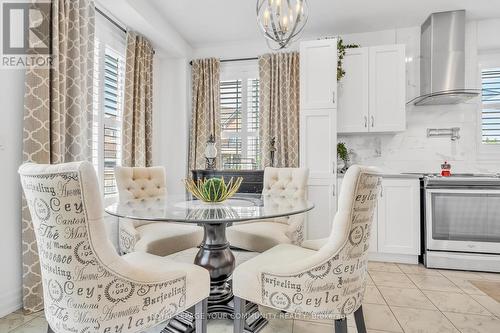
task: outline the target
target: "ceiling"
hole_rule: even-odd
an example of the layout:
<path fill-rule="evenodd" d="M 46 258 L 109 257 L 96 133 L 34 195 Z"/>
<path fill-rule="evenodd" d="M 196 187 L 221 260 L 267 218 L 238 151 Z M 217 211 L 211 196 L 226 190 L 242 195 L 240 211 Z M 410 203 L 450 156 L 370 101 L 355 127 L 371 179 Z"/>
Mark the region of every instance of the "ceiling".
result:
<path fill-rule="evenodd" d="M 304 31 L 306 36 L 314 36 L 373 31 L 402 27 L 419 26 L 431 12 L 460 9 L 467 9 L 467 20 L 500 18 L 500 1 L 496 0 L 308 0 L 310 9 L 309 20 Z M 256 40 L 262 38 L 255 22 L 255 12 L 256 0 L 142 0 L 150 3 L 192 47 L 198 47 L 244 40 Z"/>

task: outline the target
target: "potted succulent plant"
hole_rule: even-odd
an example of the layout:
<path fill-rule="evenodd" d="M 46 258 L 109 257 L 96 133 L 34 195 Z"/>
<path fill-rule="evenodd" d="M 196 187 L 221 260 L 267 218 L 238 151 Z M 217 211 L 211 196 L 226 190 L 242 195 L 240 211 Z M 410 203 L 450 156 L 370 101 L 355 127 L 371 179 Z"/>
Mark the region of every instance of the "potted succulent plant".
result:
<path fill-rule="evenodd" d="M 195 181 L 191 179 L 185 180 L 185 184 L 188 191 L 194 196 L 200 200 L 204 202 L 211 203 L 217 203 L 222 202 L 229 198 L 235 194 L 239 188 L 243 180 L 242 176 L 235 179 L 231 178 L 227 184 L 222 176 L 221 178 L 217 178 L 199 179 Z"/>

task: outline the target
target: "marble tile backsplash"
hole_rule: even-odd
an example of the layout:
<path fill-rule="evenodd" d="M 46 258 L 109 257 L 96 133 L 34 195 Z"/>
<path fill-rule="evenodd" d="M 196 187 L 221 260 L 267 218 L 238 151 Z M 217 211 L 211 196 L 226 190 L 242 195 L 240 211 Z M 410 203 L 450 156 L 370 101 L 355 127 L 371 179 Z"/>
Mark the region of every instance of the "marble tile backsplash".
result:
<path fill-rule="evenodd" d="M 479 137 L 478 116 L 479 110 L 477 102 L 476 103 L 455 105 L 417 107 L 411 106 L 407 107 L 407 130 L 403 132 L 386 134 L 368 133 L 343 135 L 339 134 L 338 141 L 344 142 L 351 152 L 351 163 L 377 166 L 388 172 L 439 172 L 441 163 L 446 160 L 452 164 L 452 172 L 496 173 L 500 172 L 500 156 L 479 154 Z M 449 137 L 427 138 L 427 128 L 450 128 L 452 127 L 460 127 L 460 139 L 452 142 Z"/>

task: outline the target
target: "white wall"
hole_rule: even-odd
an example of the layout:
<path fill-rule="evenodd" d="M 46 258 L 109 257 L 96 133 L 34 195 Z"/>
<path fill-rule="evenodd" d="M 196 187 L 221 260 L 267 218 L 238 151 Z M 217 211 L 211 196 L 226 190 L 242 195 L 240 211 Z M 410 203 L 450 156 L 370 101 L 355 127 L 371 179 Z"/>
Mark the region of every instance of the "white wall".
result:
<path fill-rule="evenodd" d="M 0 317 L 5 315 L 19 308 L 21 304 L 21 280 L 22 276 L 21 255 L 21 188 L 17 171 L 22 159 L 22 131 L 24 84 L 24 70 L 0 69 L 0 98 L 2 102 L 0 128 L 0 170 L 2 189 L 0 193 L 0 210 L 2 218 L 0 220 L 0 265 L 2 274 L 0 274 Z"/>
<path fill-rule="evenodd" d="M 155 165 L 161 165 L 165 167 L 167 178 L 167 189 L 170 194 L 184 194 L 185 192 L 182 180 L 186 178 L 188 151 L 188 140 L 190 115 L 189 98 L 190 94 L 189 89 L 189 84 L 190 68 L 187 58 L 165 58 L 163 59 L 158 59 L 155 69 L 154 80 L 154 123 L 153 136 L 154 146 L 153 153 Z"/>

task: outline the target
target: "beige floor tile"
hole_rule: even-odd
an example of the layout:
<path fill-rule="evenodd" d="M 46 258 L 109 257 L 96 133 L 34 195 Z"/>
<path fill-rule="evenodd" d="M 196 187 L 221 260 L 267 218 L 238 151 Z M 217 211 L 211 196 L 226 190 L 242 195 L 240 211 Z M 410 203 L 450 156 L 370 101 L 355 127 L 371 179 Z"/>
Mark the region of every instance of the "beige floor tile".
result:
<path fill-rule="evenodd" d="M 393 332 L 403 332 L 401 327 L 398 323 L 396 319 L 390 309 L 387 305 L 369 304 L 363 304 L 363 310 L 365 319 L 366 327 L 367 329 L 378 330 Z"/>
<path fill-rule="evenodd" d="M 429 290 L 444 291 L 455 292 L 460 293 L 461 291 L 455 284 L 445 277 L 441 276 L 430 276 L 422 275 L 408 274 L 408 276 L 415 284 L 418 288 L 423 289 Z"/>
<path fill-rule="evenodd" d="M 326 324 L 310 322 L 303 321 L 299 321 L 295 320 L 293 324 L 293 333 L 333 333 L 334 329 L 333 324 Z M 353 326 L 348 326 L 348 333 L 357 333 L 357 329 Z M 370 330 L 366 331 L 370 333 Z"/>
<path fill-rule="evenodd" d="M 500 303 L 498 302 L 494 299 L 488 296 L 480 295 L 469 295 L 473 298 L 490 312 L 500 318 Z"/>
<path fill-rule="evenodd" d="M 466 271 L 454 270 L 439 270 L 440 273 L 445 276 L 449 278 L 453 278 L 472 279 L 482 279 L 481 275 L 477 272 Z"/>
<path fill-rule="evenodd" d="M 373 280 L 369 274 L 368 272 L 367 277 L 367 285 L 374 285 L 374 284 Z"/>
<path fill-rule="evenodd" d="M 494 281 L 500 281 L 500 273 L 489 273 L 479 272 L 478 274 L 484 279 Z"/>
<path fill-rule="evenodd" d="M 402 272 L 395 263 L 391 263 L 371 261 L 368 264 L 368 270 L 371 271 L 378 271 L 387 272 L 400 273 Z"/>
<path fill-rule="evenodd" d="M 493 316 L 487 316 L 467 314 L 454 313 L 448 312 L 444 313 L 453 324 L 463 333 L 495 333 L 500 332 L 500 319 Z"/>
<path fill-rule="evenodd" d="M 37 317 L 38 317 L 39 313 L 37 313 L 29 315 L 24 315 L 22 311 L 18 310 L 8 315 L 1 318 L 0 319 L 0 332 L 4 333 L 5 332 L 9 332 L 9 331 L 22 325 Z"/>
<path fill-rule="evenodd" d="M 437 309 L 422 292 L 418 289 L 393 288 L 391 287 L 379 287 L 380 292 L 390 306 L 398 306 L 416 308 L 424 309 L 437 310 Z"/>
<path fill-rule="evenodd" d="M 9 332 L 12 333 L 46 333 L 48 325 L 44 317 L 39 316 L 34 319 L 23 325 Z"/>
<path fill-rule="evenodd" d="M 375 271 L 371 271 L 370 274 L 375 285 L 380 286 L 387 286 L 405 288 L 416 288 L 416 287 L 405 274 L 401 273 L 383 272 Z"/>
<path fill-rule="evenodd" d="M 364 296 L 363 303 L 378 304 L 386 304 L 385 300 L 384 299 L 380 293 L 377 287 L 373 285 L 367 285 Z"/>
<path fill-rule="evenodd" d="M 486 295 L 483 291 L 478 288 L 471 283 L 470 283 L 469 279 L 460 278 L 454 277 L 449 277 L 449 280 L 453 282 L 456 285 L 462 290 L 462 292 L 472 295 Z"/>
<path fill-rule="evenodd" d="M 398 267 L 405 273 L 409 274 L 424 275 L 437 276 L 441 276 L 441 274 L 438 270 L 434 269 L 428 269 L 424 266 L 420 264 L 416 265 L 404 264 L 398 264 Z"/>
<path fill-rule="evenodd" d="M 459 333 L 449 320 L 440 312 L 431 310 L 407 308 L 405 307 L 398 307 L 390 306 L 396 318 L 403 328 L 405 333 L 447 333 L 451 332 L 455 333 Z"/>
<path fill-rule="evenodd" d="M 423 292 L 440 311 L 445 312 L 455 312 L 460 313 L 473 314 L 490 315 L 490 313 L 482 306 L 477 302 L 468 294 L 437 291 L 422 290 Z"/>

